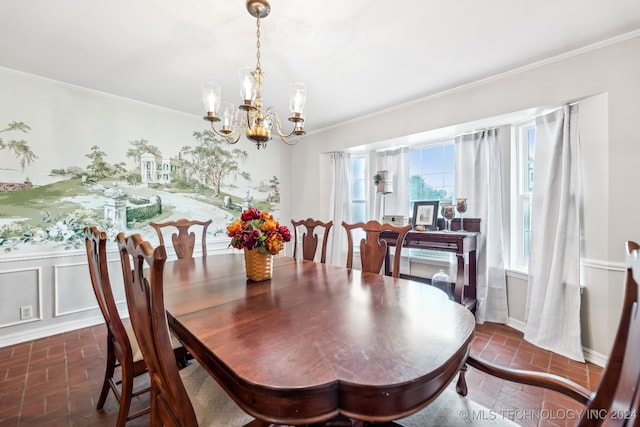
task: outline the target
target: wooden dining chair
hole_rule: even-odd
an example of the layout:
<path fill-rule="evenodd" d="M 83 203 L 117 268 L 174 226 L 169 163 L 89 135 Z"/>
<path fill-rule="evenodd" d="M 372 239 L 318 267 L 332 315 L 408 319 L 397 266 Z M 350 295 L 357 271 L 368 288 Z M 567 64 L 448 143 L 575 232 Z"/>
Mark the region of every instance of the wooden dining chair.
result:
<path fill-rule="evenodd" d="M 179 371 L 173 360 L 169 331 L 163 297 L 163 270 L 167 257 L 164 245 L 154 248 L 147 242 L 143 241 L 139 233 L 126 238 L 122 232 L 117 237 L 125 283 L 125 289 L 131 321 L 137 338 L 145 358 L 151 381 L 151 425 L 174 426 L 207 426 L 230 425 L 217 419 L 218 413 L 224 409 L 225 416 L 236 425 L 247 423 L 251 425 L 262 425 L 240 409 L 204 368 L 194 361 L 186 368 Z"/>
<path fill-rule="evenodd" d="M 183 218 L 176 221 L 171 221 L 160 223 L 151 222 L 148 224 L 156 230 L 159 240 L 159 245 L 165 245 L 162 228 L 172 227 L 177 229 L 177 233 L 173 233 L 171 236 L 173 247 L 178 259 L 188 258 L 192 258 L 195 246 L 196 235 L 193 231 L 189 232 L 191 227 L 200 226 L 202 227 L 201 241 L 202 253 L 203 258 L 207 256 L 206 235 L 208 226 L 212 223 L 211 219 L 206 221 L 190 220 Z"/>
<path fill-rule="evenodd" d="M 395 243 L 395 251 L 391 273 L 392 277 L 399 277 L 399 272 L 401 251 L 406 233 L 412 229 L 412 225 L 400 226 L 396 226 L 372 220 L 366 223 L 361 222 L 350 224 L 343 221 L 342 225 L 346 230 L 348 242 L 348 250 L 346 268 L 352 268 L 354 251 L 353 236 L 353 231 L 358 229 L 364 231 L 364 237 L 360 242 L 360 254 L 362 270 L 367 272 L 380 273 L 383 263 L 387 262 L 385 270 L 389 270 L 389 263 L 390 259 L 386 240 L 380 238 L 381 231 L 389 231 L 397 233 L 397 237 Z"/>
<path fill-rule="evenodd" d="M 320 262 L 325 264 L 329 232 L 333 225 L 333 220 L 326 223 L 310 218 L 307 219 L 298 221 L 291 220 L 294 232 L 294 248 L 293 257 L 296 258 L 298 250 L 298 227 L 300 226 L 305 227 L 306 231 L 302 235 L 302 258 L 306 260 L 314 261 L 318 247 L 318 236 L 314 231 L 316 227 L 320 227 L 324 229 L 323 236 L 322 245 L 320 253 Z"/>
<path fill-rule="evenodd" d="M 640 426 L 640 350 L 640 317 L 638 313 L 640 270 L 640 247 L 637 243 L 629 241 L 626 245 L 626 268 L 625 289 L 621 317 L 611 352 L 597 388 L 593 392 L 578 384 L 559 376 L 538 372 L 505 368 L 484 360 L 474 354 L 470 354 L 467 361 L 469 365 L 487 374 L 518 383 L 546 388 L 563 394 L 585 405 L 575 426 L 579 427 L 596 426 Z"/>
<path fill-rule="evenodd" d="M 96 227 L 84 228 L 87 258 L 90 277 L 94 292 L 107 327 L 107 359 L 105 374 L 101 391 L 97 404 L 97 409 L 103 408 L 110 389 L 119 403 L 119 410 L 116 426 L 124 426 L 126 422 L 149 412 L 149 407 L 129 415 L 129 411 L 132 398 L 150 391 L 149 387 L 133 392 L 134 378 L 147 373 L 146 366 L 132 328 L 125 326 L 119 314 L 113 293 L 107 267 L 106 244 L 107 239 L 106 233 L 99 231 Z M 114 377 L 115 370 L 119 365 L 121 369 L 120 380 Z"/>

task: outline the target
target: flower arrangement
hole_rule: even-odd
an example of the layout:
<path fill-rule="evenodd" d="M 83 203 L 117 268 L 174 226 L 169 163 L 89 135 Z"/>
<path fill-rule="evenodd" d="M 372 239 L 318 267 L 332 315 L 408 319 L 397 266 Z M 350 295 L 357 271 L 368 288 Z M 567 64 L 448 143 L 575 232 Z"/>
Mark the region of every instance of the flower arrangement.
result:
<path fill-rule="evenodd" d="M 250 208 L 242 212 L 240 219 L 235 221 L 227 227 L 228 235 L 231 239 L 230 246 L 239 249 L 245 248 L 249 250 L 255 249 L 262 253 L 275 255 L 284 248 L 284 243 L 291 240 L 291 235 L 289 229 L 285 226 L 279 224 L 269 212 L 263 211 L 261 212 L 254 208 Z"/>

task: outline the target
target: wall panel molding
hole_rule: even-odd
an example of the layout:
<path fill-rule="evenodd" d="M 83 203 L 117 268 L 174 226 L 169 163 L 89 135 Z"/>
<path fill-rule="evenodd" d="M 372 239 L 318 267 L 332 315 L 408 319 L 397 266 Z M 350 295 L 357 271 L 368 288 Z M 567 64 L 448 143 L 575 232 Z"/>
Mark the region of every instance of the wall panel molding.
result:
<path fill-rule="evenodd" d="M 622 272 L 626 271 L 626 263 L 607 261 L 609 260 L 589 259 L 583 259 L 581 263 L 583 267 L 603 270 L 610 271 Z"/>
<path fill-rule="evenodd" d="M 38 267 L 30 267 L 7 270 L 0 270 L 0 282 L 6 283 L 10 283 L 11 278 L 6 282 L 2 278 L 2 276 L 33 271 L 36 275 L 36 280 L 34 284 L 36 287 L 36 295 L 37 299 L 35 306 L 37 309 L 36 315 L 29 319 L 21 320 L 14 322 L 0 324 L 0 329 L 7 327 L 40 321 L 43 320 L 43 294 L 42 273 L 42 269 L 39 265 Z M 23 288 L 29 284 L 21 283 L 21 287 Z"/>
<path fill-rule="evenodd" d="M 86 261 L 77 263 L 59 264 L 53 265 L 54 273 L 53 287 L 54 289 L 54 306 L 53 317 L 59 317 L 88 311 L 98 309 L 98 305 L 91 284 L 87 265 Z M 65 274 L 68 274 L 69 279 L 65 280 Z M 71 301 L 72 296 L 76 298 L 76 301 Z M 68 282 L 74 288 L 67 287 Z M 82 273 L 72 270 L 82 270 Z M 86 276 L 83 281 L 82 275 Z M 68 306 L 64 305 L 69 302 Z"/>

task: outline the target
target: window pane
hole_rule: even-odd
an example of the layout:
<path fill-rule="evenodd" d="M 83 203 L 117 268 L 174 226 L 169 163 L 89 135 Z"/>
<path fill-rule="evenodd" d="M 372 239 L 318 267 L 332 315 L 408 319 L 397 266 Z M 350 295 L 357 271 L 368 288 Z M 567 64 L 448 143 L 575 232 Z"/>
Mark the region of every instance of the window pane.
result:
<path fill-rule="evenodd" d="M 449 170 L 453 170 L 454 166 L 454 149 L 455 145 L 453 144 L 450 144 L 443 146 L 443 165 L 445 166 L 443 169 L 444 171 Z M 450 165 L 451 169 L 448 169 Z"/>
<path fill-rule="evenodd" d="M 447 172 L 449 173 L 444 173 L 443 177 L 444 179 L 444 184 L 445 186 L 453 188 L 454 182 L 454 173 L 452 172 Z"/>
<path fill-rule="evenodd" d="M 361 221 L 366 219 L 367 205 L 367 188 L 366 184 L 369 182 L 366 178 L 367 164 L 366 157 L 362 156 L 355 156 L 351 158 L 350 180 L 351 200 L 351 221 Z"/>
<path fill-rule="evenodd" d="M 427 175 L 423 176 L 423 180 L 424 184 L 426 187 L 430 187 L 431 191 L 433 189 L 438 189 L 443 187 L 444 185 L 444 176 L 441 174 L 430 174 L 432 175 Z"/>
<path fill-rule="evenodd" d="M 355 177 L 360 178 L 364 176 L 365 172 L 365 160 L 362 158 L 352 158 L 351 161 L 351 173 L 353 177 Z"/>
<path fill-rule="evenodd" d="M 352 181 L 352 182 L 351 188 L 352 200 L 364 200 L 365 198 L 365 184 L 363 180 L 358 180 L 356 181 Z"/>
<path fill-rule="evenodd" d="M 409 153 L 409 172 L 410 176 L 415 175 L 422 175 L 421 154 L 421 150 L 411 150 Z"/>
<path fill-rule="evenodd" d="M 522 243 L 523 259 L 523 264 L 528 266 L 529 260 L 529 255 L 531 232 L 530 228 L 531 220 L 531 201 L 528 197 L 523 199 L 523 239 Z"/>
<path fill-rule="evenodd" d="M 511 267 L 521 269 L 528 270 L 531 233 L 531 224 L 532 196 L 534 173 L 535 141 L 536 133 L 535 125 L 532 121 L 517 127 L 516 155 L 512 166 L 518 181 L 516 185 L 512 186 L 513 192 L 512 196 L 514 203 L 512 209 L 513 242 L 511 248 Z"/>
<path fill-rule="evenodd" d="M 533 188 L 533 176 L 534 164 L 535 142 L 535 129 L 530 129 L 527 133 L 527 169 L 525 179 L 525 188 L 527 188 L 528 192 L 531 192 Z"/>
<path fill-rule="evenodd" d="M 413 212 L 413 202 L 421 200 L 442 200 L 446 199 L 450 200 L 453 198 L 454 182 L 454 156 L 455 146 L 452 142 L 447 144 L 410 150 L 410 179 L 409 184 L 410 212 Z"/>
<path fill-rule="evenodd" d="M 351 221 L 354 222 L 366 222 L 367 218 L 366 217 L 366 207 L 365 203 L 353 203 L 352 208 L 352 216 Z"/>
<path fill-rule="evenodd" d="M 443 168 L 442 162 L 443 162 L 442 150 L 430 151 L 435 149 L 431 149 L 429 152 L 425 152 L 423 156 L 422 163 L 423 172 L 442 172 Z"/>

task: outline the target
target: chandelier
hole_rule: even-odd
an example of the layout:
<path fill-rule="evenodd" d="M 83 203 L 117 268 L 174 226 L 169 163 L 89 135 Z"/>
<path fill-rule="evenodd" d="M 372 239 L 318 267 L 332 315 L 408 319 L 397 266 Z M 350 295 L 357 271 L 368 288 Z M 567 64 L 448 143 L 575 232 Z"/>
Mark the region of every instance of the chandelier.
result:
<path fill-rule="evenodd" d="M 260 19 L 270 15 L 270 6 L 267 0 L 247 0 L 246 5 L 248 12 L 256 18 L 257 58 L 255 69 L 244 67 L 239 70 L 239 79 L 242 102 L 234 113 L 233 103 L 221 101 L 221 91 L 220 86 L 214 83 L 205 83 L 202 89 L 203 101 L 205 106 L 206 114 L 203 118 L 211 123 L 212 130 L 230 144 L 236 144 L 240 138 L 243 127 L 247 138 L 255 143 L 258 149 L 265 148 L 272 135 L 274 129 L 284 142 L 290 145 L 296 144 L 301 136 L 305 134 L 303 117 L 306 100 L 306 85 L 302 83 L 290 83 L 289 88 L 289 104 L 291 115 L 288 119 L 295 127 L 288 133 L 282 131 L 282 124 L 274 107 L 269 107 L 263 110 L 262 90 L 265 73 L 261 68 L 260 59 Z M 217 130 L 213 125 L 221 121 L 221 129 Z"/>

